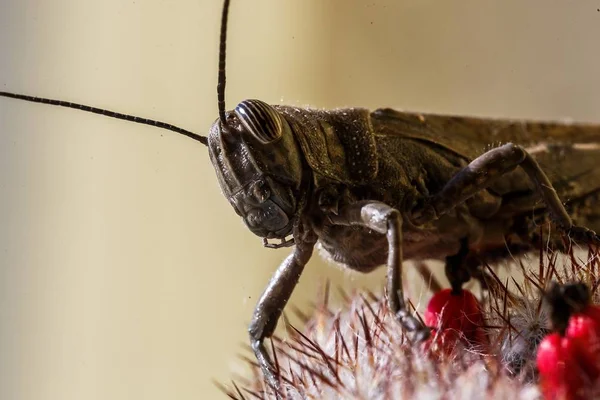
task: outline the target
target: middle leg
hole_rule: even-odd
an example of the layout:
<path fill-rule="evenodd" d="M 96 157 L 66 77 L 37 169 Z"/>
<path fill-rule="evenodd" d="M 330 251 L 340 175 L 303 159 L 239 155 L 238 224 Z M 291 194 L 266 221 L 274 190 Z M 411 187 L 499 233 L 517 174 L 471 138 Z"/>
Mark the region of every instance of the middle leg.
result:
<path fill-rule="evenodd" d="M 380 233 L 385 234 L 388 242 L 387 275 L 387 284 L 388 304 L 396 318 L 405 329 L 416 333 L 416 341 L 425 340 L 429 335 L 429 330 L 416 318 L 409 311 L 405 301 L 402 282 L 402 264 L 403 260 L 402 249 L 402 219 L 399 211 L 383 203 L 375 201 L 361 201 L 340 208 L 337 215 L 332 214 L 328 217 L 333 224 L 342 225 L 361 225 Z"/>

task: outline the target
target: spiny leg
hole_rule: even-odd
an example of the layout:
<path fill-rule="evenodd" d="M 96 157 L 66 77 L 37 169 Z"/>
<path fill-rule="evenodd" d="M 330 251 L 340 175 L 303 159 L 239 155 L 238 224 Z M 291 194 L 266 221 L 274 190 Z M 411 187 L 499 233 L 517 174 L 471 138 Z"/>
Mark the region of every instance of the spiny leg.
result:
<path fill-rule="evenodd" d="M 293 251 L 282 263 L 271 279 L 267 287 L 261 296 L 254 311 L 252 319 L 248 330 L 252 347 L 268 385 L 275 391 L 278 396 L 281 392 L 280 383 L 276 369 L 264 345 L 264 340 L 272 336 L 283 310 L 299 280 L 301 274 L 312 254 L 317 237 L 311 232 L 301 236 L 295 236 L 296 246 Z"/>
<path fill-rule="evenodd" d="M 429 330 L 420 323 L 409 311 L 405 303 L 402 281 L 402 219 L 399 211 L 383 203 L 374 201 L 361 201 L 340 208 L 337 215 L 330 215 L 330 221 L 335 224 L 342 225 L 360 225 L 386 235 L 388 242 L 387 281 L 388 302 L 390 309 L 403 327 L 408 331 L 416 332 L 416 341 L 425 340 L 429 335 Z"/>
<path fill-rule="evenodd" d="M 411 222 L 418 224 L 423 224 L 438 218 L 442 215 L 468 199 L 479 191 L 487 188 L 498 178 L 520 166 L 535 185 L 537 190 L 547 207 L 551 217 L 558 227 L 576 241 L 582 241 L 588 244 L 600 244 L 600 237 L 594 232 L 584 227 L 575 226 L 558 196 L 550 181 L 534 158 L 522 147 L 512 143 L 508 143 L 497 148 L 490 150 L 474 160 L 467 166 L 458 172 L 444 187 L 441 191 L 432 197 L 422 209 L 415 212 Z"/>

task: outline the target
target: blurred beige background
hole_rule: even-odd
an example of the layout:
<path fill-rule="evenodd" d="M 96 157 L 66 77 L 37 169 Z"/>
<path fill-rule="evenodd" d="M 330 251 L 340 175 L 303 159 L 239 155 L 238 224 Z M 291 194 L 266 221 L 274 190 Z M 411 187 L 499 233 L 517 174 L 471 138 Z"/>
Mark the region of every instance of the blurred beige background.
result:
<path fill-rule="evenodd" d="M 0 399 L 223 399 L 210 380 L 228 381 L 232 373 L 243 370 L 236 358 L 246 342 L 246 325 L 258 296 L 287 250 L 267 250 L 244 226 L 221 195 L 204 147 L 188 139 L 155 129 L 68 110 L 0 99 Z M 362 106 L 390 106 L 404 109 L 501 117 L 560 118 L 600 122 L 600 11 L 599 1 L 451 1 L 233 0 L 230 20 L 227 105 L 231 108 L 244 97 L 319 107 Z M 0 89 L 74 101 L 167 121 L 204 134 L 216 117 L 216 79 L 220 1 L 0 0 Z M 309 264 L 292 301 L 302 306 L 313 297 L 325 277 L 347 287 L 382 287 L 382 272 L 366 277 L 341 272 L 315 257 Z"/>

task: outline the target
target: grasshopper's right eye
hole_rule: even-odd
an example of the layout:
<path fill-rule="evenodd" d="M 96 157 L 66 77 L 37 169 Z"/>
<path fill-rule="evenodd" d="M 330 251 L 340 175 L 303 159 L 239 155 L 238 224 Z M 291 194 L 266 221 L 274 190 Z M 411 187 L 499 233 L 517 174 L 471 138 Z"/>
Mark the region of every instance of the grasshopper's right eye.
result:
<path fill-rule="evenodd" d="M 265 144 L 270 143 L 280 138 L 283 133 L 283 125 L 280 114 L 271 106 L 259 100 L 244 100 L 236 106 L 235 112 L 244 128 L 259 141 Z"/>

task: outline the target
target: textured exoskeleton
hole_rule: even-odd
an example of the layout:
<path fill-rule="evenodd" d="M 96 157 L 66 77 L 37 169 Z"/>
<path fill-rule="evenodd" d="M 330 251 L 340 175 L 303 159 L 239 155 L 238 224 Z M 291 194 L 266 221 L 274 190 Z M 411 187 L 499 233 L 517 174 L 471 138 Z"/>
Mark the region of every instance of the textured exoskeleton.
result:
<path fill-rule="evenodd" d="M 600 187 L 600 126 L 516 121 L 417 114 L 381 109 L 372 112 L 358 108 L 327 111 L 268 105 L 260 100 L 245 100 L 227 115 L 225 125 L 219 120 L 213 125 L 208 138 L 210 156 L 223 192 L 250 229 L 272 247 L 296 245 L 292 253 L 281 265 L 258 303 L 250 328 L 253 348 L 270 383 L 277 387 L 278 381 L 262 341 L 273 333 L 278 319 L 317 242 L 332 260 L 358 271 L 367 272 L 387 263 L 387 288 L 389 305 L 405 328 L 419 332 L 421 338 L 427 334 L 407 310 L 402 293 L 401 264 L 403 259 L 446 259 L 447 273 L 454 288 L 458 289 L 481 262 L 518 254 L 540 245 L 539 225 L 551 219 L 558 229 L 550 230 L 550 242 L 561 249 L 564 232 L 577 241 L 594 244 L 598 239 L 594 232 L 581 226 L 599 229 L 599 215 L 591 205 L 597 200 Z M 281 239 L 280 245 L 269 244 L 266 239 Z M 578 225 L 574 225 L 569 215 L 573 215 Z"/>

